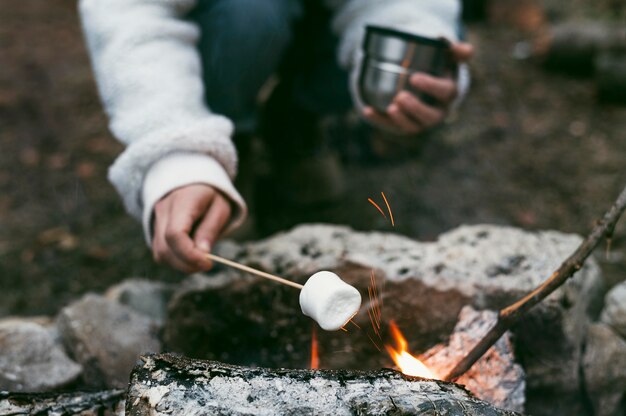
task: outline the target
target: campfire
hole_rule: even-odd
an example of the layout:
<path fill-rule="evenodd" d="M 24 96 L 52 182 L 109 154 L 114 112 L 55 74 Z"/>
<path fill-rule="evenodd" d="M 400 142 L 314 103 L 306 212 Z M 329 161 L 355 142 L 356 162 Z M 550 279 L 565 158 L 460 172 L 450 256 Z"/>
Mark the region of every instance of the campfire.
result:
<path fill-rule="evenodd" d="M 0 413 L 28 413 L 71 408 L 101 414 L 123 407 L 131 414 L 251 414 L 261 409 L 269 414 L 315 413 L 322 414 L 418 414 L 443 411 L 453 414 L 512 415 L 528 406 L 532 414 L 581 414 L 578 402 L 583 377 L 599 377 L 595 367 L 601 339 L 616 337 L 606 325 L 593 324 L 593 332 L 586 333 L 591 295 L 600 287 L 600 274 L 593 261 L 582 267 L 582 260 L 605 233 L 597 230 L 586 240 L 554 232 L 529 233 L 505 227 L 485 226 L 463 227 L 442 236 L 435 243 L 421 243 L 393 235 L 358 233 L 343 227 L 312 225 L 256 243 L 221 245 L 215 254 L 276 276 L 289 276 L 297 286 L 279 285 L 227 268 L 216 268 L 211 276 L 193 276 L 177 286 L 132 281 L 110 289 L 104 296 L 90 294 L 63 309 L 55 319 L 8 320 L 0 324 L 0 335 L 11 341 L 3 355 L 14 358 L 0 362 L 1 374 L 10 374 L 13 393 L 0 393 Z M 325 332 L 311 328 L 311 318 L 302 314 L 302 304 L 293 290 L 322 269 L 342 277 L 343 284 L 369 296 L 356 315 L 347 314 L 341 331 Z M 614 401 L 594 402 L 594 406 L 619 405 L 623 393 L 609 385 L 600 393 Z M 99 390 L 95 393 L 54 393 L 68 386 Z M 138 356 L 146 351 L 168 350 L 184 354 L 145 354 L 136 366 Z M 613 228 L 615 211 L 598 226 Z M 520 312 L 535 305 L 527 320 L 518 320 Z M 559 401 L 560 413 L 553 413 L 545 403 Z M 28 394 L 34 389 L 52 391 L 44 395 Z M 582 350 L 584 337 L 589 335 L 588 352 Z M 322 303 L 308 304 L 312 311 Z M 560 287 L 578 269 L 574 278 Z M 572 251 L 574 255 L 558 267 Z M 548 275 L 550 285 L 542 284 Z"/>

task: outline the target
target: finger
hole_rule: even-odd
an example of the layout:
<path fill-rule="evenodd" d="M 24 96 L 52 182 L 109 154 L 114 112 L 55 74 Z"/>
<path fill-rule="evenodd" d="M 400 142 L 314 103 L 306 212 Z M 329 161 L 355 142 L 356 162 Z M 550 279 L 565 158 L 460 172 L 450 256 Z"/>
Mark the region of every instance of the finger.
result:
<path fill-rule="evenodd" d="M 170 250 L 166 250 L 163 255 L 163 263 L 167 264 L 173 268 L 178 270 L 184 273 L 192 273 L 197 272 L 203 270 L 202 268 L 184 261 L 179 258 Z"/>
<path fill-rule="evenodd" d="M 376 125 L 384 127 L 390 130 L 398 130 L 394 123 L 390 120 L 388 116 L 377 111 L 370 107 L 365 107 L 363 111 L 363 115 L 371 122 Z"/>
<path fill-rule="evenodd" d="M 154 212 L 153 238 L 152 241 L 152 252 L 154 261 L 162 265 L 165 261 L 167 248 L 167 244 L 165 241 L 165 231 L 167 224 L 167 219 L 169 212 L 169 204 L 166 202 L 160 202 L 155 205 Z"/>
<path fill-rule="evenodd" d="M 474 48 L 472 44 L 464 42 L 458 42 L 460 43 L 455 43 L 451 45 L 451 50 L 456 60 L 461 62 L 469 60 L 473 56 Z"/>
<path fill-rule="evenodd" d="M 200 269 L 206 269 L 210 268 L 210 263 L 206 258 L 201 251 L 197 249 L 190 236 L 193 227 L 197 220 L 200 219 L 215 196 L 215 192 L 211 192 L 199 199 L 193 198 L 188 199 L 186 198 L 178 200 L 170 205 L 170 212 L 169 219 L 165 233 L 165 237 L 169 250 L 181 261 L 191 268 Z"/>
<path fill-rule="evenodd" d="M 411 76 L 410 81 L 413 86 L 421 91 L 426 93 L 432 96 L 443 104 L 448 104 L 457 96 L 457 89 L 456 84 L 452 79 L 435 77 L 424 73 L 416 73 Z"/>
<path fill-rule="evenodd" d="M 191 273 L 198 270 L 191 267 L 177 258 L 170 250 L 166 241 L 165 232 L 168 222 L 170 203 L 165 201 L 164 203 L 160 203 L 155 206 L 155 213 L 154 228 L 152 248 L 154 260 L 160 264 L 166 264 L 173 268 L 186 273 Z"/>
<path fill-rule="evenodd" d="M 209 252 L 212 246 L 224 228 L 230 218 L 231 212 L 231 206 L 228 200 L 221 195 L 217 195 L 202 221 L 195 230 L 194 241 L 197 248 L 205 252 Z"/>
<path fill-rule="evenodd" d="M 399 105 L 394 103 L 389 106 L 388 111 L 389 118 L 403 131 L 407 133 L 413 134 L 418 133 L 421 129 L 420 124 L 416 121 L 410 118 L 406 114 L 400 107 Z"/>
<path fill-rule="evenodd" d="M 396 100 L 405 110 L 409 114 L 418 121 L 420 122 L 423 127 L 431 127 L 437 124 L 443 120 L 445 115 L 444 111 L 438 108 L 433 107 L 426 104 L 410 93 L 404 91 L 399 93 Z"/>

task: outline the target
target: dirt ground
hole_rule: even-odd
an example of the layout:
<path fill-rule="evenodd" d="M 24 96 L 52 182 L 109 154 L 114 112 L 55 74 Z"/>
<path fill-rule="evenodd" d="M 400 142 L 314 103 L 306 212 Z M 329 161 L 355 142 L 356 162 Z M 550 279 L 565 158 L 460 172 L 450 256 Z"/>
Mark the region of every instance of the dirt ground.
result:
<path fill-rule="evenodd" d="M 403 144 L 386 139 L 366 138 L 373 155 L 349 149 L 363 149 L 362 136 L 335 132 L 331 139 L 341 148 L 349 192 L 335 204 L 303 210 L 274 206 L 261 234 L 286 229 L 301 221 L 345 223 L 361 230 L 393 230 L 387 221 L 366 200 L 370 196 L 381 204 L 380 190 L 386 192 L 396 221 L 395 231 L 420 239 L 433 239 L 442 232 L 461 224 L 480 223 L 508 224 L 530 230 L 549 229 L 585 234 L 626 184 L 626 107 L 598 104 L 593 80 L 546 72 L 535 60 L 514 58 L 514 52 L 523 49 L 542 17 L 558 21 L 585 15 L 610 19 L 612 2 L 576 1 L 586 7 L 558 8 L 567 2 L 545 1 L 551 12 L 539 17 L 531 11 L 528 17 L 512 23 L 508 18 L 468 25 L 470 39 L 478 49 L 472 64 L 472 90 L 460 112 L 442 128 L 427 137 L 410 153 Z M 177 282 L 184 276 L 154 264 L 143 240 L 140 225 L 127 216 L 116 193 L 105 177 L 108 167 L 123 148 L 111 136 L 97 96 L 76 13 L 76 2 L 57 0 L 0 0 L 0 251 L 0 316 L 19 314 L 51 314 L 83 292 L 101 290 L 127 277 L 138 276 Z M 599 256 L 610 282 L 626 279 L 626 225 L 619 226 L 610 259 Z"/>

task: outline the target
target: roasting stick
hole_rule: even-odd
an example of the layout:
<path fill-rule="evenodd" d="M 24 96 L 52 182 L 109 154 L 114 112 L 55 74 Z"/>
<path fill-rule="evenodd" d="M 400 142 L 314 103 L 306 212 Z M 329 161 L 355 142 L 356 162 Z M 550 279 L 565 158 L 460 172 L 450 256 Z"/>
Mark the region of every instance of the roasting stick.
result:
<path fill-rule="evenodd" d="M 309 277 L 304 286 L 269 273 L 264 272 L 210 253 L 205 256 L 210 260 L 274 281 L 296 288 L 300 290 L 299 301 L 303 314 L 310 317 L 316 321 L 323 330 L 334 331 L 341 329 L 347 332 L 343 327 L 356 315 L 360 308 L 362 299 L 358 290 L 345 282 L 337 275 L 329 271 L 320 271 Z"/>
<path fill-rule="evenodd" d="M 239 263 L 235 262 L 210 253 L 205 255 L 211 260 L 249 273 L 287 285 L 301 290 L 305 286 L 291 281 L 275 275 L 261 271 Z"/>

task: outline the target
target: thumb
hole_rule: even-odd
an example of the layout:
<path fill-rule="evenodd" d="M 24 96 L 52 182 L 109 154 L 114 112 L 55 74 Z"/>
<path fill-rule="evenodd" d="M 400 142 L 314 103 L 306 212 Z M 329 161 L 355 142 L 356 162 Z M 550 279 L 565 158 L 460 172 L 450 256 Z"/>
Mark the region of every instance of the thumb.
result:
<path fill-rule="evenodd" d="M 194 243 L 201 251 L 209 252 L 226 224 L 230 218 L 231 212 L 231 207 L 229 201 L 224 198 L 223 196 L 219 195 L 213 201 L 210 207 L 202 220 L 197 226 L 194 237 Z"/>
<path fill-rule="evenodd" d="M 453 55 L 457 61 L 465 61 L 469 60 L 472 56 L 474 52 L 474 48 L 472 44 L 464 42 L 459 42 L 461 43 L 456 43 L 451 45 Z"/>

